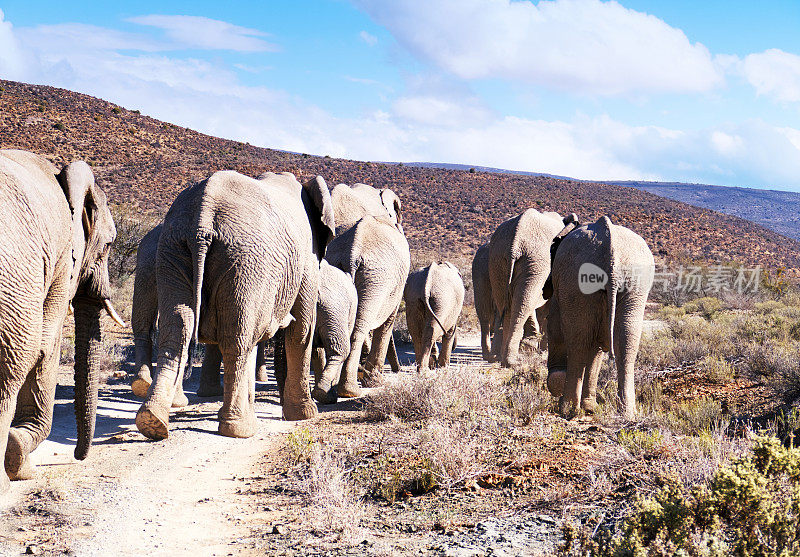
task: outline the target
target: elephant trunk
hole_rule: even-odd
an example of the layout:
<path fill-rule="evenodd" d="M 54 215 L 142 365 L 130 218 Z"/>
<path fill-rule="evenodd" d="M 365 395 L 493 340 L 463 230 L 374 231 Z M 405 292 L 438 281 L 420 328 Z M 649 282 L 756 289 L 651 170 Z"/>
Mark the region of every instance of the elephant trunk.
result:
<path fill-rule="evenodd" d="M 104 309 L 103 303 L 97 300 L 86 298 L 76 298 L 74 302 L 75 326 L 75 363 L 74 367 L 75 397 L 74 406 L 77 428 L 77 444 L 74 455 L 76 459 L 82 460 L 87 457 L 92 441 L 95 427 L 101 354 L 102 335 L 100 325 L 100 316 Z"/>

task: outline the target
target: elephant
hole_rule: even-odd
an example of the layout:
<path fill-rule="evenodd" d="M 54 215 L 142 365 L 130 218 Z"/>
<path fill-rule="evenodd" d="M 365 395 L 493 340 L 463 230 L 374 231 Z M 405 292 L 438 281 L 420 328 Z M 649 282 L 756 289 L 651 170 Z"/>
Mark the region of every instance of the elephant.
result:
<path fill-rule="evenodd" d="M 550 246 L 554 237 L 568 224 L 578 219 L 573 213 L 563 218 L 556 212 L 541 213 L 535 209 L 528 209 L 523 213 L 504 222 L 493 232 L 489 245 L 489 280 L 495 308 L 495 349 L 499 354 L 502 365 L 512 367 L 519 364 L 519 347 L 525 333 L 526 324 L 533 334 L 540 334 L 541 328 L 536 317 L 536 309 L 544 305 L 543 289 L 550 272 Z"/>
<path fill-rule="evenodd" d="M 155 335 L 158 313 L 158 294 L 156 278 L 156 260 L 158 244 L 163 225 L 159 224 L 144 236 L 138 245 L 131 316 L 131 327 L 133 332 L 135 351 L 135 377 L 131 384 L 132 392 L 140 398 L 145 398 L 152 382 L 152 373 L 153 339 Z M 206 346 L 197 393 L 200 397 L 220 396 L 224 393 L 220 380 L 220 371 L 222 356 L 217 345 L 211 344 Z M 177 408 L 189 405 L 180 380 L 171 407 Z M 265 365 L 264 343 L 259 343 L 257 362 L 258 369 Z M 265 382 L 262 371 L 261 380 Z"/>
<path fill-rule="evenodd" d="M 0 475 L 0 492 L 8 489 L 10 480 L 31 478 L 35 472 L 28 455 L 50 434 L 63 325 L 71 304 L 74 308 L 75 328 L 75 410 L 77 429 L 76 459 L 83 460 L 88 456 L 94 432 L 102 347 L 101 315 L 106 312 L 119 324 L 125 325 L 110 303 L 111 288 L 108 271 L 108 256 L 117 232 L 104 193 L 96 184 L 90 167 L 84 161 L 74 161 L 59 170 L 44 157 L 22 150 L 0 150 L 0 218 L 6 227 L 0 237 L 0 454 L 4 456 L 5 473 Z"/>
<path fill-rule="evenodd" d="M 353 226 L 335 237 L 329 245 L 325 256 L 326 262 L 348 274 L 355 285 L 358 296 L 356 318 L 351 339 L 350 353 L 346 359 L 337 388 L 337 396 L 342 397 L 356 397 L 361 395 L 357 380 L 361 350 L 370 331 L 374 332 L 370 353 L 364 365 L 363 383 L 367 386 L 373 384 L 385 361 L 392 335 L 393 324 L 399 307 L 410 264 L 410 254 L 408 242 L 396 223 L 390 217 L 366 215 Z M 325 374 L 317 387 L 324 392 L 330 392 L 335 378 Z"/>
<path fill-rule="evenodd" d="M 641 336 L 645 307 L 654 276 L 654 258 L 645 241 L 630 229 L 614 224 L 605 216 L 590 224 L 581 226 L 554 241 L 554 257 L 552 265 L 552 294 L 548 329 L 549 337 L 547 386 L 554 396 L 560 396 L 559 408 L 562 414 L 573 417 L 579 406 L 588 413 L 595 411 L 597 382 L 604 352 L 610 352 L 616 363 L 618 382 L 618 394 L 626 420 L 635 418 L 634 366 Z"/>
<path fill-rule="evenodd" d="M 337 227 L 336 234 L 339 235 L 353 227 L 364 215 L 381 216 L 387 216 L 399 231 L 403 234 L 402 221 L 402 204 L 400 199 L 392 190 L 385 188 L 379 189 L 369 185 L 358 183 L 351 186 L 344 184 L 339 184 L 332 189 L 331 196 L 334 208 L 334 215 Z"/>
<path fill-rule="evenodd" d="M 312 363 L 315 374 L 315 385 L 311 396 L 321 403 L 334 403 L 337 399 L 334 383 L 338 382 L 343 364 L 350 353 L 350 342 L 356 318 L 358 303 L 358 296 L 354 283 L 350 276 L 323 260 L 320 265 L 320 276 L 316 323 L 314 339 L 315 353 Z M 328 391 L 321 389 L 320 384 L 327 387 Z"/>
<path fill-rule="evenodd" d="M 457 268 L 449 262 L 433 263 L 408 275 L 403 295 L 406 311 L 406 320 L 414 345 L 416 363 L 418 371 L 428 370 L 432 347 L 440 340 L 442 345 L 438 358 L 438 367 L 445 367 L 449 365 L 450 357 L 456 343 L 457 326 L 463 305 L 465 290 L 462 278 Z"/>
<path fill-rule="evenodd" d="M 291 173 L 265 173 L 256 180 L 233 171 L 220 171 L 180 192 L 165 217 L 157 253 L 156 269 L 159 307 L 157 376 L 136 416 L 137 429 L 149 439 L 166 439 L 169 434 L 169 408 L 192 341 L 219 345 L 224 367 L 224 398 L 219 414 L 219 434 L 231 437 L 251 437 L 257 426 L 254 408 L 256 344 L 283 329 L 286 379 L 282 392 L 282 409 L 284 420 L 309 419 L 318 413 L 307 386 L 316 313 L 320 262 L 336 230 L 330 193 L 324 179 L 318 176 L 301 185 Z"/>

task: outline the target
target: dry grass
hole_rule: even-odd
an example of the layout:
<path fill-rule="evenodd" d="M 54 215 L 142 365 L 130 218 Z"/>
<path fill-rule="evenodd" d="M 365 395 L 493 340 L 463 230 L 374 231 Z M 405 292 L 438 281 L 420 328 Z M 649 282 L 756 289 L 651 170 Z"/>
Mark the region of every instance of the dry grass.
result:
<path fill-rule="evenodd" d="M 381 389 L 367 397 L 365 405 L 365 414 L 368 419 L 382 419 L 395 418 L 406 421 L 414 421 L 434 418 L 445 419 L 455 419 L 467 416 L 475 416 L 489 411 L 495 391 L 493 377 L 483 371 L 477 366 L 450 366 L 421 374 L 413 374 L 399 377 L 388 383 Z"/>
<path fill-rule="evenodd" d="M 307 519 L 318 533 L 325 535 L 335 534 L 341 540 L 352 539 L 359 529 L 364 512 L 363 502 L 358 495 L 350 477 L 351 473 L 342 457 L 316 444 L 311 451 L 307 477 L 303 487 L 307 495 L 308 503 Z"/>

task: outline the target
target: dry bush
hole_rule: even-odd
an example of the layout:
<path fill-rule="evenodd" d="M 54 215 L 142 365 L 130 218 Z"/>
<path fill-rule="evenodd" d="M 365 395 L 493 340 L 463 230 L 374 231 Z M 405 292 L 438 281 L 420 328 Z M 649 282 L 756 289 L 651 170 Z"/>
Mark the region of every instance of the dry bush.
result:
<path fill-rule="evenodd" d="M 156 226 L 161 221 L 157 216 L 142 214 L 140 209 L 129 204 L 110 205 L 117 232 L 117 236 L 111 247 L 108 266 L 112 284 L 116 284 L 132 274 L 135 270 L 136 254 L 139 244 L 144 235 Z"/>
<path fill-rule="evenodd" d="M 474 431 L 461 422 L 455 424 L 434 420 L 421 432 L 417 451 L 422 455 L 426 470 L 433 478 L 436 484 L 447 489 L 451 489 L 475 477 L 484 471 L 479 458 L 479 441 L 474 435 Z"/>
<path fill-rule="evenodd" d="M 522 368 L 514 373 L 504 386 L 502 393 L 505 402 L 504 409 L 513 421 L 525 425 L 529 425 L 537 415 L 554 408 L 554 399 L 546 389 L 545 382 L 547 371 L 545 366 L 541 363 L 533 368 Z"/>
<path fill-rule="evenodd" d="M 704 358 L 699 364 L 701 369 L 707 377 L 717 384 L 726 384 L 732 382 L 735 376 L 735 371 L 732 365 L 718 356 L 710 355 Z"/>
<path fill-rule="evenodd" d="M 350 472 L 346 467 L 343 458 L 319 447 L 316 443 L 311 452 L 307 477 L 304 486 L 308 501 L 308 520 L 319 533 L 337 533 L 342 538 L 351 537 L 358 530 L 365 511 L 363 503 L 351 481 Z"/>
<path fill-rule="evenodd" d="M 471 365 L 458 366 L 453 365 L 422 374 L 400 375 L 380 389 L 368 396 L 365 402 L 365 413 L 368 418 L 381 420 L 394 417 L 407 421 L 420 420 L 433 418 L 450 419 L 468 418 L 486 413 L 490 410 L 495 389 L 492 377 L 482 371 L 479 366 Z"/>

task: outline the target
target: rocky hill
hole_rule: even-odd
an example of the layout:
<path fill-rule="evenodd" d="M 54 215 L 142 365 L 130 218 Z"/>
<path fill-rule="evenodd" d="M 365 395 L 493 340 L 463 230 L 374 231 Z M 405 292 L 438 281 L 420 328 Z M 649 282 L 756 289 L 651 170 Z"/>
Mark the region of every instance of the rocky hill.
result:
<path fill-rule="evenodd" d="M 613 221 L 634 229 L 646 239 L 658 259 L 675 261 L 688 259 L 787 268 L 791 274 L 800 274 L 800 243 L 747 220 L 674 201 L 632 188 L 538 176 L 451 169 L 428 168 L 338 159 L 278 151 L 214 137 L 154 119 L 90 96 L 55 88 L 0 80 L 0 148 L 21 148 L 38 152 L 58 162 L 80 158 L 87 160 L 113 203 L 130 204 L 144 212 L 163 213 L 182 188 L 218 169 L 233 169 L 252 176 L 265 171 L 290 171 L 302 178 L 321 174 L 329 184 L 363 182 L 394 189 L 403 200 L 405 228 L 416 259 L 470 256 L 500 222 L 530 207 L 567 213 L 576 212 L 586 222 L 607 213 Z"/>

